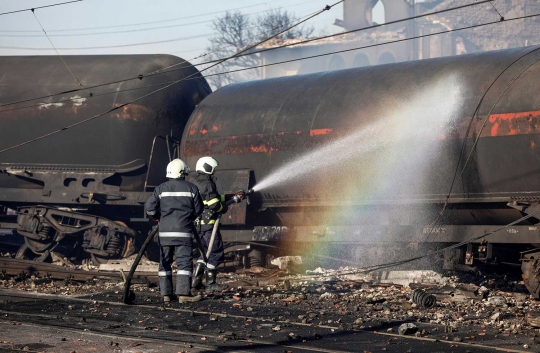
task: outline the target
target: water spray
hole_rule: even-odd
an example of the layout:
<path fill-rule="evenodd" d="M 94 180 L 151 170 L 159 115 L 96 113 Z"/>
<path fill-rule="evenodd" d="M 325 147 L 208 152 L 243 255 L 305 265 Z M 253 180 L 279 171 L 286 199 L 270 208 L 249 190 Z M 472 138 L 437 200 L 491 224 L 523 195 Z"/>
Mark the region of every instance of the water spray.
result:
<path fill-rule="evenodd" d="M 314 149 L 298 154 L 275 169 L 269 174 L 264 176 L 254 188 L 257 192 L 295 181 L 301 178 L 314 177 L 322 170 L 339 169 L 340 164 L 360 161 L 378 151 L 386 152 L 387 158 L 380 161 L 378 165 L 378 177 L 384 176 L 395 163 L 404 163 L 415 172 L 404 175 L 397 175 L 397 179 L 402 180 L 407 177 L 418 186 L 417 174 L 419 170 L 425 166 L 430 154 L 434 151 L 433 145 L 437 143 L 439 136 L 444 136 L 447 131 L 451 130 L 456 116 L 460 116 L 459 111 L 463 97 L 462 80 L 456 75 L 451 74 L 437 79 L 412 97 L 406 96 L 393 100 L 389 98 L 380 102 L 380 110 L 375 117 L 363 117 L 359 111 L 358 116 L 359 122 L 367 122 L 356 129 L 336 139 L 318 146 Z M 390 153 L 395 153 L 398 145 L 403 144 L 411 146 L 418 146 L 414 141 L 423 141 L 421 154 L 410 154 L 408 161 L 392 159 Z"/>

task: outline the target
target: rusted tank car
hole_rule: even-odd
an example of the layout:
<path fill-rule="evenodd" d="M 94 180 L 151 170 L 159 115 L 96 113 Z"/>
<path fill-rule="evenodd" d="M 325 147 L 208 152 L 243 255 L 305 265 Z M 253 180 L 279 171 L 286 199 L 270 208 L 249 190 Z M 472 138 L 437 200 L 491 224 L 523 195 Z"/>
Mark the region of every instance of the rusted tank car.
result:
<path fill-rule="evenodd" d="M 192 114 L 183 135 L 180 155 L 192 166 L 201 155 L 212 155 L 249 187 L 265 184 L 248 209 L 235 216 L 234 223 L 245 223 L 229 227 L 224 233 L 231 240 L 258 240 L 332 242 L 460 242 L 496 229 L 536 210 L 540 199 L 540 102 L 538 77 L 540 73 L 540 46 L 507 50 L 241 83 L 226 86 L 207 97 Z M 528 249 L 540 242 L 540 230 L 536 216 L 521 224 L 507 228 L 468 246 L 463 254 L 468 264 L 478 261 L 490 261 L 507 253 L 497 253 L 498 245 Z M 540 288 L 537 278 L 539 252 L 533 250 L 526 254 L 523 267 L 529 288 L 538 296 Z M 452 115 L 441 120 L 446 113 L 438 105 L 455 98 Z M 454 98 L 444 95 L 446 84 L 457 86 Z M 277 178 L 276 172 L 281 182 L 269 184 L 268 179 Z M 433 127 L 424 131 L 426 125 Z"/>
<path fill-rule="evenodd" d="M 110 56 L 63 56 L 67 65 L 85 89 L 73 92 L 81 87 L 59 58 L 55 56 L 0 57 L 1 96 L 0 119 L 1 134 L 0 151 L 40 136 L 85 120 L 154 91 L 170 83 L 194 75 L 190 79 L 81 125 L 76 126 L 50 137 L 0 153 L 0 204 L 15 209 L 19 207 L 18 232 L 25 237 L 25 244 L 18 254 L 22 257 L 33 253 L 46 258 L 51 250 L 58 251 L 63 247 L 67 255 L 82 249 L 92 254 L 95 260 L 122 257 L 133 251 L 133 218 L 144 217 L 141 205 L 155 186 L 164 181 L 165 166 L 174 155 L 186 122 L 196 105 L 211 92 L 209 86 L 194 67 L 178 57 L 167 55 L 114 55 Z M 172 66 L 177 70 L 153 76 L 136 77 Z M 25 100 L 60 93 L 65 93 L 39 100 Z M 92 88 L 92 86 L 118 81 L 114 83 Z"/>

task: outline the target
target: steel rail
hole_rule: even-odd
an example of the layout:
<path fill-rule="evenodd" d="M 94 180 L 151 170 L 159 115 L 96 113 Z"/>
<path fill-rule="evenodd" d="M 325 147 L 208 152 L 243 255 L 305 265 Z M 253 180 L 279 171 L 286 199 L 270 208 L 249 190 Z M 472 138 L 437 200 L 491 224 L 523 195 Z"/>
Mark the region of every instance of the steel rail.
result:
<path fill-rule="evenodd" d="M 111 333 L 106 331 L 93 329 L 86 327 L 79 329 L 69 326 L 63 325 L 57 323 L 55 324 L 48 324 L 43 326 L 54 326 L 63 329 L 71 329 L 75 332 L 89 332 L 95 334 L 100 334 L 113 335 L 120 338 L 139 338 L 161 341 L 161 339 L 150 337 L 144 333 L 148 331 L 144 327 L 130 326 L 131 333 L 125 331 L 122 335 Z M 299 351 L 304 351 L 328 353 L 345 353 L 346 351 L 335 350 L 313 347 L 302 347 L 276 343 L 250 338 L 249 340 L 245 339 L 238 339 L 237 341 L 248 343 L 253 343 L 267 346 L 282 347 Z M 220 336 L 207 333 L 201 333 L 188 331 L 167 329 L 160 329 L 160 333 L 171 333 L 169 340 L 171 342 L 185 342 L 181 340 L 182 336 L 201 337 L 211 338 L 217 341 L 221 340 Z M 11 311 L 0 310 L 0 314 L 7 315 L 9 317 L 0 317 L 0 321 L 5 321 L 28 322 L 28 316 L 22 313 Z M 39 317 L 48 319 L 57 320 L 57 315 L 49 315 L 48 314 L 33 314 L 32 317 Z M 15 317 L 18 315 L 22 317 L 19 318 Z M 108 305 L 113 303 L 106 302 Z M 181 338 L 177 341 L 175 338 Z M 216 350 L 215 346 L 211 347 Z"/>
<path fill-rule="evenodd" d="M 2 257 L 0 257 L 0 272 L 6 275 L 14 276 L 25 275 L 29 276 L 34 275 L 42 277 L 46 277 L 52 279 L 66 279 L 78 281 L 85 281 L 93 279 L 105 279 L 123 281 L 123 277 L 120 272 L 104 271 L 88 271 L 63 267 L 62 266 L 46 263 L 42 263 L 30 260 L 25 260 Z M 157 274 L 145 272 L 140 272 L 135 274 L 135 279 L 147 281 L 152 280 L 157 282 Z"/>
<path fill-rule="evenodd" d="M 140 329 L 136 334 L 131 334 L 127 333 L 117 334 L 110 332 L 99 330 L 94 330 L 86 328 L 69 327 L 62 325 L 47 323 L 49 324 L 41 324 L 33 322 L 29 324 L 27 317 L 22 317 L 20 321 L 8 316 L 0 318 L 0 321 L 13 322 L 22 322 L 24 325 L 40 327 L 48 327 L 53 326 L 56 328 L 66 331 L 79 334 L 82 333 L 102 337 L 106 337 L 130 340 L 133 340 L 137 342 L 141 342 L 145 341 L 149 343 L 157 343 L 175 346 L 177 346 L 179 342 L 185 342 L 183 341 L 169 338 L 165 340 L 160 338 L 150 337 L 143 334 L 144 328 Z M 219 351 L 216 346 L 206 345 L 202 345 L 193 341 L 188 342 L 196 348 L 210 349 L 214 351 Z M 52 319 L 57 319 L 57 315 L 35 314 L 32 316 Z M 5 311 L 0 311 L 3 314 L 14 315 L 13 312 Z M 25 315 L 21 313 L 16 313 L 16 314 Z M 210 335 L 206 335 L 204 336 L 211 337 Z M 195 336 L 190 333 L 188 334 Z"/>
<path fill-rule="evenodd" d="M 378 335 L 430 342 L 439 342 L 466 347 L 477 348 L 516 353 L 526 353 L 526 351 L 509 348 L 497 347 L 468 342 L 460 342 L 434 338 L 413 336 L 379 332 L 375 330 L 359 329 L 352 329 L 353 332 L 370 332 Z M 57 295 L 48 295 L 28 293 L 19 294 L 13 291 L 8 291 L 0 290 L 0 297 L 7 295 L 2 292 L 10 292 L 9 296 L 14 297 L 33 299 L 58 299 L 96 303 L 116 306 L 122 304 L 114 302 L 92 300 L 66 297 Z M 276 346 L 300 350 L 304 350 L 329 353 L 341 353 L 342 351 L 313 347 L 305 348 L 297 346 L 292 346 L 276 343 L 253 339 L 247 340 L 240 339 L 239 341 L 271 346 Z M 143 328 L 131 326 L 136 330 L 132 335 L 126 333 L 121 335 L 94 329 L 90 329 L 86 328 L 88 333 L 111 335 L 117 337 L 128 338 L 137 337 L 157 341 L 161 339 L 145 336 Z M 185 312 L 199 314 L 207 314 L 219 316 L 223 318 L 229 317 L 234 318 L 268 321 L 257 317 L 250 317 L 239 315 L 224 314 L 184 309 L 171 308 L 167 307 L 165 311 Z M 206 337 L 219 340 L 220 336 L 204 333 L 199 333 L 187 331 L 166 329 L 159 331 L 173 334 L 174 337 L 184 336 L 201 337 Z M 24 316 L 20 319 L 27 321 L 27 317 L 22 313 L 6 310 L 0 310 L 0 314 L 14 315 L 18 315 Z M 57 315 L 49 315 L 39 313 L 32 316 L 54 319 L 58 319 Z M 16 321 L 13 316 L 9 317 L 0 317 L 0 321 Z M 153 309 L 163 308 L 149 305 L 138 305 L 137 307 Z M 303 324 L 292 322 L 288 322 L 288 324 L 303 326 L 313 327 L 313 324 Z M 337 330 L 337 327 L 322 325 L 317 325 L 317 327 Z M 66 326 L 60 325 L 53 325 L 60 328 L 70 330 Z M 81 332 L 82 330 L 73 329 L 73 332 Z M 272 321 L 276 323 L 283 323 L 286 321 Z"/>
<path fill-rule="evenodd" d="M 440 342 L 467 347 L 472 347 L 476 348 L 489 349 L 506 352 L 513 353 L 530 353 L 530 351 L 526 351 L 513 349 L 509 348 L 505 348 L 494 346 L 490 346 L 479 344 L 474 343 L 453 341 L 426 337 L 418 337 L 411 335 L 402 335 L 390 333 L 377 332 L 373 331 L 373 333 L 379 335 L 395 337 L 432 342 Z"/>
<path fill-rule="evenodd" d="M 125 307 L 125 304 L 120 302 L 106 301 L 76 297 L 69 297 L 53 294 L 47 294 L 25 293 L 20 294 L 14 290 L 8 290 L 0 289 L 0 297 L 12 297 L 32 299 L 50 299 L 76 301 L 83 303 L 99 303 L 111 306 L 118 306 Z M 224 314 L 221 312 L 215 312 L 199 310 L 177 308 L 142 304 L 135 304 L 133 307 L 168 311 L 202 315 L 213 315 L 222 318 L 230 317 L 244 320 L 249 319 L 263 322 L 267 322 L 271 320 L 258 316 L 250 316 L 230 314 Z M 313 327 L 314 323 L 305 323 L 281 320 L 271 322 L 307 327 Z M 323 325 L 315 325 L 321 328 L 338 330 L 340 327 L 321 324 Z"/>

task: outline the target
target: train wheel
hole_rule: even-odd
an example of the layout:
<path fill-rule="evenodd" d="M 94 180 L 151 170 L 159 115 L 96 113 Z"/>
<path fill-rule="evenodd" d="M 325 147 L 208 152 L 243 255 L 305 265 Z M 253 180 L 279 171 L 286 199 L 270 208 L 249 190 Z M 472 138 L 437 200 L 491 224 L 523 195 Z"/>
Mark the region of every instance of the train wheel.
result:
<path fill-rule="evenodd" d="M 123 235 L 111 240 L 108 246 L 121 247 L 123 246 L 124 250 L 119 256 L 105 256 L 92 253 L 91 256 L 92 262 L 97 266 L 108 263 L 110 259 L 111 260 L 115 260 L 122 259 L 130 255 L 130 250 L 132 246 L 133 239 L 126 235 Z M 128 227 L 124 222 L 120 221 L 115 221 L 113 222 L 123 227 Z"/>
<path fill-rule="evenodd" d="M 17 252 L 15 256 L 16 259 L 25 260 L 33 260 L 37 258 L 36 254 L 32 251 L 26 243 L 22 245 L 21 245 Z"/>
<path fill-rule="evenodd" d="M 108 263 L 109 259 L 110 258 L 103 257 L 95 254 L 91 254 L 91 259 L 92 261 L 95 266 L 99 266 L 99 265 Z"/>
<path fill-rule="evenodd" d="M 54 244 L 51 240 L 51 242 L 42 242 L 28 238 L 29 237 L 24 237 L 25 243 L 31 251 L 38 255 L 42 254 L 46 251 L 52 248 Z"/>

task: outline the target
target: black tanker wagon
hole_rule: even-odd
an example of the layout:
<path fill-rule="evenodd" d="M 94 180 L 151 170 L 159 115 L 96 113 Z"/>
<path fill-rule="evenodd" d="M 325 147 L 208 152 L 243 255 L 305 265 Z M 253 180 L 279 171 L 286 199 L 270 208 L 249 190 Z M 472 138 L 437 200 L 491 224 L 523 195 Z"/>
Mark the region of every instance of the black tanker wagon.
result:
<path fill-rule="evenodd" d="M 39 255 L 54 248 L 83 249 L 99 261 L 133 254 L 133 237 L 146 226 L 142 206 L 153 186 L 164 180 L 164 165 L 177 155 L 193 167 L 197 159 L 208 154 L 219 160 L 218 186 L 224 193 L 255 187 L 249 203 L 235 204 L 223 219 L 222 235 L 230 245 L 250 243 L 252 253 L 265 241 L 288 249 L 291 254 L 309 243 L 373 244 L 379 242 L 396 245 L 412 243 L 452 244 L 487 234 L 491 234 L 445 254 L 445 264 L 521 260 L 525 284 L 536 297 L 540 296 L 539 263 L 540 226 L 538 217 L 540 194 L 540 46 L 521 48 L 231 84 L 212 93 L 204 79 L 199 75 L 87 124 L 0 154 L 0 204 L 19 211 L 17 230 L 25 239 L 24 250 Z M 80 88 L 53 57 L 0 57 L 0 101 L 1 131 L 0 151 L 91 116 L 197 72 L 191 65 L 179 70 L 168 69 L 162 74 L 61 95 L 44 100 L 5 105 L 9 103 Z M 181 62 L 177 57 L 157 55 L 153 56 L 83 56 L 65 57 L 73 71 L 84 73 L 80 80 L 87 86 L 125 79 Z M 504 227 L 528 215 L 522 222 Z"/>

